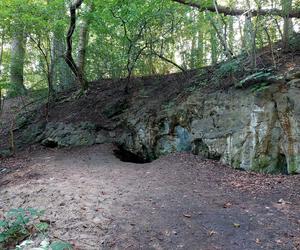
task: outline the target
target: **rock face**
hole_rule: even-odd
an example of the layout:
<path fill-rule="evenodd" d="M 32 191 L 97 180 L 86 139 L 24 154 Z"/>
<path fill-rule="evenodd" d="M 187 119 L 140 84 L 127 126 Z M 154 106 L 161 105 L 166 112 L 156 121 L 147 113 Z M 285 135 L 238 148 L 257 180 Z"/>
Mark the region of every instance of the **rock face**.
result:
<path fill-rule="evenodd" d="M 272 173 L 300 173 L 300 80 L 296 73 L 285 83 L 268 85 L 261 89 L 257 88 L 240 89 L 232 88 L 225 91 L 219 91 L 205 94 L 198 90 L 189 95 L 186 100 L 176 105 L 164 108 L 157 114 L 151 116 L 147 113 L 141 117 L 136 113 L 130 114 L 125 121 L 126 131 L 118 141 L 119 145 L 127 150 L 147 159 L 154 159 L 162 155 L 177 151 L 191 151 L 195 154 L 199 154 L 205 157 L 219 160 L 236 168 Z"/>
<path fill-rule="evenodd" d="M 124 98 L 124 93 L 119 93 L 119 99 L 114 95 L 110 85 L 104 90 L 91 92 L 94 96 L 78 100 L 80 105 L 87 108 L 81 114 L 76 113 L 79 107 L 70 112 L 76 119 L 72 121 L 67 121 L 62 113 L 67 107 L 62 105 L 59 109 L 53 109 L 52 117 L 56 117 L 56 120 L 28 125 L 23 128 L 19 140 L 26 144 L 37 143 L 51 147 L 82 146 L 100 143 L 115 142 L 119 147 L 121 153 L 128 153 L 133 160 L 135 155 L 139 162 L 147 162 L 172 152 L 185 151 L 220 161 L 238 169 L 259 171 L 269 173 L 300 173 L 300 69 L 296 69 L 278 77 L 271 75 L 270 82 L 265 78 L 253 85 L 253 80 L 258 81 L 258 74 L 247 78 L 249 85 L 243 88 L 230 87 L 224 90 L 212 90 L 206 91 L 199 82 L 190 90 L 191 85 L 185 85 L 180 89 L 169 91 L 170 86 L 168 82 L 162 83 L 158 86 L 148 84 L 148 88 L 136 87 L 132 95 Z M 88 119 L 84 118 L 77 120 L 90 110 L 94 112 Z M 75 106 L 73 102 L 67 102 L 63 105 Z M 99 102 L 99 106 L 91 105 L 92 100 L 95 103 Z M 96 92 L 104 93 L 99 97 Z"/>

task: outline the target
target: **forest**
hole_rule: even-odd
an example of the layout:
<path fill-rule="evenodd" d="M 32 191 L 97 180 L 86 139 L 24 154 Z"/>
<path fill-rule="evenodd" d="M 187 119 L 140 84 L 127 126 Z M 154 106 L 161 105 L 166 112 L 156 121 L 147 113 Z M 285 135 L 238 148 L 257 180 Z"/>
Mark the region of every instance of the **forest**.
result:
<path fill-rule="evenodd" d="M 170 73 L 180 71 L 186 71 L 217 63 L 233 57 L 242 53 L 247 53 L 252 59 L 252 65 L 255 69 L 255 54 L 258 49 L 268 46 L 273 50 L 279 40 L 283 41 L 283 49 L 288 47 L 291 34 L 299 30 L 299 2 L 290 0 L 274 1 L 209 1 L 174 1 L 170 0 L 146 1 L 64 1 L 60 0 L 34 1 L 3 0 L 0 7 L 1 27 L 0 61 L 1 67 L 1 88 L 4 95 L 17 95 L 25 93 L 29 90 L 48 90 L 53 97 L 56 92 L 70 87 L 77 80 L 84 89 L 88 82 L 100 78 L 116 78 Z"/>
<path fill-rule="evenodd" d="M 0 0 L 0 250 L 129 249 L 214 249 L 230 250 L 250 249 L 300 249 L 300 102 L 300 0 L 4 0 Z"/>

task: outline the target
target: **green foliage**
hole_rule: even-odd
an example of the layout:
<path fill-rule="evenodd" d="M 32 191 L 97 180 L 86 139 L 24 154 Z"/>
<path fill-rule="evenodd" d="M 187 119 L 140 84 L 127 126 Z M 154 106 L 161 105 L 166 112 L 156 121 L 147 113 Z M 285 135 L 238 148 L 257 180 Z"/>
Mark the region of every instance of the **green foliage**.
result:
<path fill-rule="evenodd" d="M 19 242 L 29 237 L 32 237 L 36 234 L 45 234 L 49 228 L 49 224 L 45 222 L 40 222 L 40 217 L 44 214 L 44 210 L 39 210 L 32 208 L 22 209 L 24 208 L 19 208 L 15 209 L 12 209 L 7 212 L 3 220 L 0 220 L 0 249 L 10 246 L 15 245 Z M 71 250 L 72 246 L 68 243 L 60 241 L 55 241 L 50 244 L 44 244 L 43 250 Z M 23 246 L 16 246 L 16 249 L 23 249 Z M 25 241 L 25 246 L 31 243 Z"/>
<path fill-rule="evenodd" d="M 238 86 L 243 86 L 247 83 L 252 82 L 263 81 L 267 80 L 267 78 L 271 76 L 272 73 L 267 71 L 268 72 L 264 71 L 261 71 L 254 73 L 246 77 L 239 82 Z"/>
<path fill-rule="evenodd" d="M 0 82 L 0 89 L 4 90 L 5 95 L 6 95 L 12 98 L 17 96 L 22 95 L 22 91 L 13 83 L 7 82 Z"/>
<path fill-rule="evenodd" d="M 261 92 L 269 88 L 269 84 L 265 82 L 264 82 L 257 84 L 252 87 L 251 90 L 253 93 L 257 92 Z"/>
<path fill-rule="evenodd" d="M 294 33 L 293 36 L 290 37 L 290 39 L 289 43 L 292 50 L 296 51 L 300 51 L 300 34 Z"/>
<path fill-rule="evenodd" d="M 270 168 L 271 163 L 270 159 L 268 157 L 264 157 L 260 156 L 262 157 L 258 157 L 253 164 L 252 170 L 258 172 L 266 172 L 266 170 L 269 166 Z"/>
<path fill-rule="evenodd" d="M 250 53 L 253 48 L 251 31 L 246 26 L 246 22 L 238 17 L 225 16 L 212 12 L 203 12 L 169 0 L 84 0 L 82 7 L 78 10 L 77 21 L 73 42 L 74 59 L 78 53 L 79 33 L 79 27 L 83 20 L 90 22 L 88 33 L 89 39 L 86 50 L 86 62 L 85 72 L 87 80 L 92 80 L 100 78 L 117 78 L 127 76 L 128 66 L 133 69 L 133 76 L 156 74 L 167 74 L 179 70 L 170 61 L 185 69 L 194 69 L 210 64 L 215 64 L 228 58 L 232 58 L 244 51 Z M 6 82 L 10 72 L 10 46 L 14 33 L 23 32 L 26 37 L 26 50 L 24 72 L 26 87 L 33 89 L 47 88 L 48 74 L 52 69 L 60 77 L 54 77 L 54 89 L 61 90 L 72 84 L 73 80 L 72 75 L 66 73 L 68 69 L 61 56 L 65 53 L 65 38 L 69 22 L 68 7 L 72 1 L 58 0 L 47 1 L 43 0 L 0 0 L 0 44 L 4 43 L 4 50 L 1 56 L 1 75 L 6 74 Z M 254 41 L 254 49 L 276 43 L 281 37 L 278 27 L 281 18 L 270 16 L 253 17 L 249 25 L 255 29 L 256 41 Z M 219 67 L 216 73 L 218 78 L 231 77 L 241 70 L 241 61 L 233 59 Z M 264 6 L 272 6 L 279 9 L 283 7 L 285 1 L 269 1 L 245 1 L 238 4 L 239 8 L 248 9 L 250 4 L 251 9 L 258 9 Z M 237 8 L 237 1 L 224 1 L 223 5 L 229 8 Z M 299 39 L 290 38 L 291 49 L 299 48 Z M 202 7 L 214 5 L 212 0 L 199 1 L 195 0 L 196 3 L 201 2 Z M 58 51 L 58 60 L 51 61 L 55 47 Z M 227 55 L 225 51 L 224 43 L 233 53 L 233 57 Z M 13 96 L 19 93 L 13 87 L 9 87 Z M 300 1 L 293 1 L 293 8 L 297 8 Z M 294 20 L 295 25 L 299 24 L 299 20 Z M 168 59 L 164 61 L 160 55 Z M 92 11 L 87 7 L 92 5 Z M 144 27 L 140 35 L 141 27 Z"/>
<path fill-rule="evenodd" d="M 50 244 L 50 249 L 53 250 L 71 250 L 72 248 L 71 244 L 65 242 L 59 241 L 57 241 Z"/>
<path fill-rule="evenodd" d="M 12 209 L 7 212 L 5 216 L 5 220 L 1 220 L 0 223 L 0 244 L 3 243 L 9 243 L 13 241 L 17 241 L 29 235 L 30 233 L 30 222 L 43 214 L 43 211 L 39 211 L 35 209 L 31 208 L 26 209 L 20 208 L 16 209 Z"/>
<path fill-rule="evenodd" d="M 241 71 L 242 70 L 241 65 L 241 64 L 240 60 L 236 59 L 223 63 L 216 71 L 216 75 L 220 78 L 228 77 L 233 75 Z"/>
<path fill-rule="evenodd" d="M 0 89 L 6 90 L 11 88 L 12 87 L 10 83 L 9 82 L 1 81 L 0 82 Z"/>
<path fill-rule="evenodd" d="M 3 77 L 4 78 L 0 79 L 0 85 L 1 95 L 5 95 L 8 92 L 15 92 L 15 89 L 13 84 L 12 84 Z"/>

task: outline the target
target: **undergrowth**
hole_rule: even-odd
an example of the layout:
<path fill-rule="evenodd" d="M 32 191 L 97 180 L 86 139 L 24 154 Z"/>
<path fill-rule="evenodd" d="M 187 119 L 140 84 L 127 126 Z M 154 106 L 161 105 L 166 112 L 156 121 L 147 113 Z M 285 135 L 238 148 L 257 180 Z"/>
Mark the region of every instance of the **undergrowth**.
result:
<path fill-rule="evenodd" d="M 4 214 L 4 218 L 0 220 L 0 249 L 14 249 L 19 250 L 28 249 L 32 249 L 34 244 L 34 250 L 68 250 L 72 249 L 71 244 L 61 241 L 54 241 L 50 242 L 47 234 L 50 224 L 40 219 L 44 212 L 33 208 L 29 208 L 25 209 L 21 208 L 16 209 L 12 209 Z M 38 239 L 38 241 L 34 240 Z M 36 243 L 38 246 L 36 247 Z"/>

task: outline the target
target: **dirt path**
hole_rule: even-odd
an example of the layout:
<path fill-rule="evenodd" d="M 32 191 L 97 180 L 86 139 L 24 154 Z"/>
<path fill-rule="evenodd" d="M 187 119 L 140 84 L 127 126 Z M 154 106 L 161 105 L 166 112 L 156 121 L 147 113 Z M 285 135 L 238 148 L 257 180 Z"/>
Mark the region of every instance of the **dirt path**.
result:
<path fill-rule="evenodd" d="M 239 249 L 300 249 L 300 188 L 298 176 L 271 176 L 235 171 L 218 163 L 210 161 L 188 154 L 177 154 L 168 156 L 148 164 L 123 163 L 113 155 L 111 144 L 85 148 L 54 150 L 38 150 L 28 159 L 21 157 L 1 163 L 7 169 L 0 174 L 0 215 L 11 208 L 22 207 L 32 207 L 46 210 L 45 217 L 52 221 L 51 234 L 74 244 L 76 249 L 208 249 Z"/>

